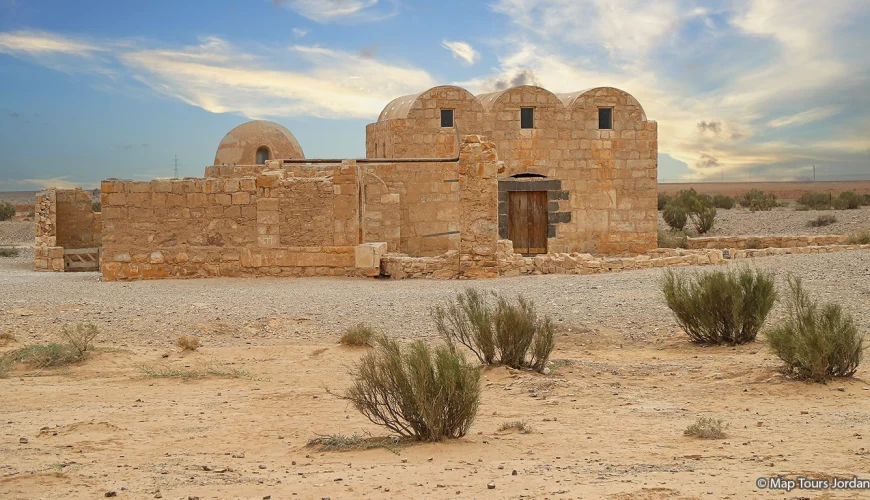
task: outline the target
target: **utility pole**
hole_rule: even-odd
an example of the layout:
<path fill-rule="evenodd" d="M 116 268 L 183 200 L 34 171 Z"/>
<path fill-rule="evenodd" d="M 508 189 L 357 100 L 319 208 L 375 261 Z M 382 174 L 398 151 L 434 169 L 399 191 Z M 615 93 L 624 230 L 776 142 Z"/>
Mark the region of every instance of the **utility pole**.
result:
<path fill-rule="evenodd" d="M 816 180 L 816 168 L 814 164 L 813 166 L 813 181 L 815 184 Z"/>
<path fill-rule="evenodd" d="M 174 168 L 173 166 L 174 172 L 174 178 L 178 179 L 179 164 L 177 155 L 175 155 L 174 158 Z"/>

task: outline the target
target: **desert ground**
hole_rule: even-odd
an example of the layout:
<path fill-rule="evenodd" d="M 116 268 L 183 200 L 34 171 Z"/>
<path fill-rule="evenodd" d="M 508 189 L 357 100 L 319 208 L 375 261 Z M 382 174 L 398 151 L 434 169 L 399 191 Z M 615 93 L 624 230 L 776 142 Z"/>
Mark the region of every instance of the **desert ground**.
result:
<path fill-rule="evenodd" d="M 752 189 L 773 193 L 780 199 L 795 200 L 802 194 L 808 192 L 818 192 L 831 193 L 835 196 L 844 191 L 854 191 L 860 194 L 870 193 L 870 180 L 849 180 L 851 181 L 785 182 L 707 182 L 685 183 L 668 183 L 658 182 L 658 192 L 673 194 L 683 189 L 694 189 L 698 192 L 712 195 L 721 194 L 732 196 L 738 196 Z"/>
<path fill-rule="evenodd" d="M 0 498 L 93 498 L 113 494 L 120 498 L 552 498 L 664 499 L 669 498 L 867 498 L 867 492 L 793 490 L 790 494 L 756 488 L 757 477 L 870 477 L 870 426 L 870 383 L 867 363 L 850 379 L 814 384 L 786 379 L 763 340 L 739 347 L 702 347 L 689 343 L 664 304 L 658 288 L 661 268 L 586 276 L 544 275 L 476 281 L 341 279 L 218 279 L 102 283 L 97 273 L 34 273 L 31 249 L 17 257 L 0 259 L 0 331 L 13 334 L 0 353 L 55 340 L 63 325 L 89 321 L 99 326 L 98 351 L 83 363 L 57 369 L 34 370 L 18 364 L 0 384 L 3 427 L 0 442 Z M 531 298 L 559 327 L 548 375 L 496 367 L 483 370 L 481 410 L 466 438 L 433 444 L 399 443 L 391 447 L 339 452 L 308 446 L 309 439 L 332 435 L 387 436 L 336 395 L 351 384 L 350 369 L 367 350 L 338 345 L 341 330 L 362 321 L 393 337 L 439 343 L 428 308 L 468 286 Z M 870 251 L 763 257 L 750 264 L 775 271 L 781 286 L 789 272 L 801 277 L 818 299 L 839 302 L 870 332 Z M 684 429 L 702 415 L 722 419 L 729 424 L 725 440 L 705 440 L 683 436 Z M 27 222 L 0 226 L 0 244 L 26 244 Z M 184 354 L 173 342 L 181 334 L 199 335 L 203 347 Z M 503 422 L 525 420 L 532 432 L 499 431 Z M 767 320 L 771 325 L 784 316 L 781 303 Z"/>

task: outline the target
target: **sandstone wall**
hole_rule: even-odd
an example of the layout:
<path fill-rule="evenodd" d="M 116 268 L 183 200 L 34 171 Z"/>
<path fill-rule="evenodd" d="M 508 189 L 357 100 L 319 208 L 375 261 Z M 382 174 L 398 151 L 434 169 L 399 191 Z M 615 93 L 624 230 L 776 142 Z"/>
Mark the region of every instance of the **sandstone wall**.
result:
<path fill-rule="evenodd" d="M 463 133 L 481 134 L 493 142 L 504 165 L 498 177 L 511 186 L 511 175 L 532 174 L 546 177 L 549 204 L 548 252 L 580 251 L 607 254 L 641 253 L 656 247 L 657 124 L 647 120 L 640 105 L 630 94 L 611 88 L 600 88 L 568 95 L 556 95 L 540 87 L 522 86 L 475 98 L 459 87 L 437 87 L 417 96 L 407 96 L 414 101 L 404 114 L 391 112 L 392 102 L 383 112 L 379 121 L 367 127 L 367 157 L 447 157 L 454 151 L 455 130 L 440 127 L 440 109 L 455 109 L 455 121 Z M 613 129 L 598 130 L 598 107 L 613 108 Z M 521 107 L 535 107 L 534 129 L 520 128 Z M 507 238 L 506 210 L 500 210 L 501 238 Z M 503 187 L 499 200 L 506 205 L 510 187 Z"/>
<path fill-rule="evenodd" d="M 849 240 L 849 235 L 776 235 L 774 236 L 762 236 L 758 237 L 748 236 L 707 237 L 687 238 L 687 247 L 693 249 L 709 248 L 724 249 L 742 249 L 753 248 L 757 249 L 772 248 L 786 248 L 833 245 L 845 243 Z"/>
<path fill-rule="evenodd" d="M 93 213 L 92 204 L 93 200 L 89 193 L 80 189 L 72 190 L 56 190 L 56 214 L 57 234 L 56 245 L 68 249 L 95 248 L 101 246 L 101 236 L 100 213 Z"/>

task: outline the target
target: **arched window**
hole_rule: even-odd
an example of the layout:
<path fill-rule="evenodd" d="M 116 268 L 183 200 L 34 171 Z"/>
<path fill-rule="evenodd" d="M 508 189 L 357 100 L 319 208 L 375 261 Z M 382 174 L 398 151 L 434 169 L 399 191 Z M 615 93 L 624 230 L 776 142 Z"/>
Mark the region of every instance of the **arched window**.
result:
<path fill-rule="evenodd" d="M 265 164 L 266 161 L 270 159 L 270 152 L 268 147 L 264 146 L 260 146 L 256 152 L 256 164 L 261 165 Z"/>

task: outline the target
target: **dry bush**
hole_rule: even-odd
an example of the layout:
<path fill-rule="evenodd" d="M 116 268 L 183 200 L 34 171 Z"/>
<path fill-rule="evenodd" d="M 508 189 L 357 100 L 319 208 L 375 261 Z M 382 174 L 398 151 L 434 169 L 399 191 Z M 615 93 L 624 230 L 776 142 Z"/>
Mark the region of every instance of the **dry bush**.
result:
<path fill-rule="evenodd" d="M 20 249 L 13 247 L 0 247 L 0 257 L 17 257 L 20 253 Z"/>
<path fill-rule="evenodd" d="M 8 344 L 16 341 L 16 337 L 15 336 L 12 332 L 8 331 L 6 332 L 0 333 L 0 346 L 4 346 Z"/>
<path fill-rule="evenodd" d="M 832 201 L 832 197 L 829 193 L 813 192 L 803 193 L 796 202 L 801 206 L 819 210 L 822 209 L 827 209 L 831 208 Z"/>
<path fill-rule="evenodd" d="M 0 221 L 5 221 L 10 219 L 17 213 L 14 207 L 11 203 L 3 201 L 5 202 L 0 202 Z"/>
<path fill-rule="evenodd" d="M 192 335 L 180 335 L 176 340 L 175 345 L 186 352 L 188 351 L 192 352 L 197 350 L 200 346 L 200 340 L 198 336 Z"/>
<path fill-rule="evenodd" d="M 847 241 L 850 244 L 860 244 L 862 245 L 866 244 L 870 244 L 870 231 L 863 231 L 865 232 L 855 233 L 850 235 Z"/>
<path fill-rule="evenodd" d="M 314 448 L 320 451 L 353 451 L 384 448 L 397 454 L 397 449 L 400 440 L 381 437 L 371 437 L 367 438 L 355 433 L 351 436 L 339 435 L 335 435 L 323 436 L 309 440 L 306 446 Z"/>
<path fill-rule="evenodd" d="M 717 271 L 691 275 L 679 274 L 670 269 L 665 272 L 662 282 L 662 289 L 668 306 L 672 311 L 679 325 L 689 336 L 693 342 L 704 344 L 722 344 L 735 345 L 745 343 L 755 339 L 776 299 L 773 277 L 771 273 L 745 268 L 741 270 Z"/>
<path fill-rule="evenodd" d="M 71 345 L 58 343 L 49 343 L 47 344 L 32 344 L 25 347 L 14 353 L 13 361 L 21 362 L 35 368 L 49 368 L 68 365 L 80 362 L 84 359 Z"/>
<path fill-rule="evenodd" d="M 746 240 L 745 248 L 750 249 L 758 249 L 760 248 L 762 244 L 760 239 L 756 237 L 751 237 Z"/>
<path fill-rule="evenodd" d="M 99 334 L 97 326 L 92 323 L 87 322 L 77 324 L 73 327 L 69 325 L 64 325 L 61 332 L 61 336 L 80 358 L 84 359 L 93 348 L 93 342 Z"/>
<path fill-rule="evenodd" d="M 820 305 L 811 299 L 804 289 L 799 278 L 789 277 L 790 294 L 787 305 L 788 318 L 775 327 L 766 332 L 767 341 L 772 349 L 786 364 L 786 371 L 800 378 L 821 382 L 837 377 L 849 377 L 855 373 L 863 355 L 863 337 L 852 317 L 845 313 L 838 304 L 828 304 Z"/>
<path fill-rule="evenodd" d="M 2 355 L 4 356 L 0 356 L 0 379 L 8 378 L 14 361 L 11 356 Z"/>
<path fill-rule="evenodd" d="M 519 431 L 520 434 L 528 434 L 533 432 L 532 427 L 524 420 L 518 420 L 516 421 L 509 421 L 502 423 L 498 430 L 499 432 L 512 431 L 514 430 Z"/>
<path fill-rule="evenodd" d="M 717 209 L 713 206 L 703 205 L 689 213 L 689 215 L 698 234 L 704 234 L 710 231 L 713 227 L 717 213 Z"/>
<path fill-rule="evenodd" d="M 699 417 L 697 421 L 686 428 L 684 432 L 685 436 L 697 437 L 707 439 L 721 439 L 726 437 L 726 431 L 729 425 L 720 419 L 714 419 L 710 417 Z"/>
<path fill-rule="evenodd" d="M 496 295 L 494 305 L 479 291 L 469 288 L 444 304 L 436 306 L 432 312 L 438 331 L 452 347 L 460 343 L 469 348 L 484 365 L 504 364 L 513 368 L 530 368 L 539 372 L 543 370 L 555 345 L 555 334 L 551 319 L 547 316 L 539 319 L 532 302 L 519 295 L 516 305 Z"/>
<path fill-rule="evenodd" d="M 665 206 L 662 216 L 665 223 L 674 231 L 681 231 L 684 229 L 688 219 L 688 215 L 685 208 L 675 203 L 671 202 Z"/>
<path fill-rule="evenodd" d="M 821 227 L 830 225 L 837 222 L 837 217 L 833 215 L 828 214 L 824 214 L 817 217 L 807 222 L 807 227 Z"/>
<path fill-rule="evenodd" d="M 421 341 L 415 341 L 404 349 L 394 340 L 381 336 L 376 341 L 375 350 L 364 357 L 352 372 L 354 383 L 342 396 L 372 422 L 385 427 L 398 435 L 424 441 L 439 441 L 445 438 L 459 438 L 467 433 L 476 415 L 480 398 L 480 369 L 466 363 L 462 356 L 449 346 L 439 346 L 431 350 Z"/>
<path fill-rule="evenodd" d="M 688 234 L 683 231 L 668 231 L 658 230 L 658 248 L 682 248 L 684 249 L 688 247 Z"/>
<path fill-rule="evenodd" d="M 666 193 L 658 193 L 657 202 L 657 206 L 658 210 L 663 210 L 664 208 L 668 203 L 671 199 L 670 195 Z"/>
<path fill-rule="evenodd" d="M 845 191 L 840 193 L 838 197 L 833 202 L 834 208 L 839 210 L 850 209 L 857 209 L 863 204 L 863 200 L 862 196 L 853 191 Z"/>
<path fill-rule="evenodd" d="M 340 344 L 352 346 L 370 346 L 373 338 L 376 332 L 371 328 L 361 323 L 360 324 L 346 329 L 343 333 L 340 339 Z"/>
<path fill-rule="evenodd" d="M 734 197 L 730 197 L 722 194 L 718 194 L 713 197 L 713 203 L 714 207 L 724 209 L 732 209 L 736 203 L 736 199 Z"/>
<path fill-rule="evenodd" d="M 753 189 L 741 195 L 743 196 L 739 199 L 739 203 L 743 208 L 748 208 L 752 211 L 769 211 L 777 206 L 776 196 L 772 193 L 766 193 L 756 189 Z"/>

